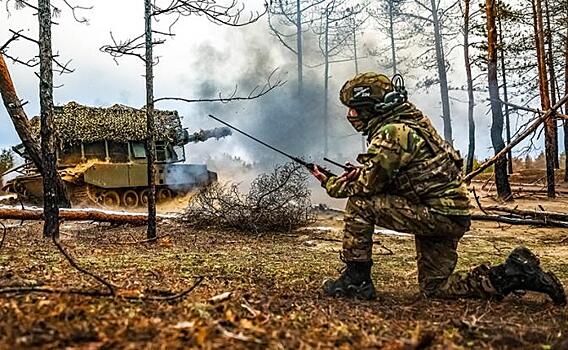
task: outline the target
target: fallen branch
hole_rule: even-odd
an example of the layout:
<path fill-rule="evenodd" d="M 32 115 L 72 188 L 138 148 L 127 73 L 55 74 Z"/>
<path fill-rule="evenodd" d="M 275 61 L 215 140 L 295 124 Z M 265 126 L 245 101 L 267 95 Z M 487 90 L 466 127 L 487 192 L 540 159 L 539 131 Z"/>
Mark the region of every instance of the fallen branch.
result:
<path fill-rule="evenodd" d="M 471 216 L 471 220 L 484 221 L 489 221 L 500 222 L 515 225 L 529 225 L 551 227 L 557 227 L 568 228 L 568 222 L 564 222 L 555 220 L 540 220 L 536 219 L 516 218 L 497 215 L 473 214 Z"/>
<path fill-rule="evenodd" d="M 56 235 L 51 235 L 52 241 L 57 248 L 60 253 L 64 256 L 71 266 L 80 272 L 89 276 L 101 283 L 109 290 L 109 294 L 113 296 L 115 295 L 115 291 L 114 286 L 103 278 L 79 266 L 74 260 L 63 248 L 57 240 Z"/>
<path fill-rule="evenodd" d="M 555 114 L 557 109 L 564 105 L 568 100 L 568 93 L 550 109 L 545 113 L 538 116 L 534 121 L 524 132 L 520 134 L 505 147 L 499 151 L 496 155 L 480 165 L 478 169 L 467 174 L 464 178 L 465 181 L 469 181 L 473 178 L 481 173 L 486 169 L 508 153 L 509 151 L 537 129 L 539 125 L 546 121 L 550 117 Z"/>
<path fill-rule="evenodd" d="M 524 186 L 517 186 L 511 185 L 511 188 L 512 192 L 518 192 L 533 193 L 537 194 L 541 193 L 545 195 L 547 194 L 546 188 L 542 186 L 538 185 L 531 185 L 532 189 Z M 568 194 L 568 189 L 560 189 L 556 188 L 554 192 L 558 195 L 564 195 Z M 484 191 L 491 192 L 492 190 L 493 189 L 489 189 L 485 190 L 484 188 Z M 473 187 L 468 188 L 472 190 Z"/>
<path fill-rule="evenodd" d="M 77 221 L 93 221 L 119 223 L 146 224 L 147 220 L 147 213 L 131 213 L 90 209 L 72 209 L 60 208 L 60 217 L 62 220 Z M 43 209 L 37 208 L 20 209 L 12 207 L 0 206 L 0 219 L 31 220 L 43 220 L 44 216 Z M 158 215 L 157 219 L 175 219 L 178 217 L 174 215 Z"/>
<path fill-rule="evenodd" d="M 145 295 L 135 296 L 123 294 L 112 294 L 108 292 L 94 290 L 62 289 L 39 286 L 11 286 L 0 288 L 0 295 L 11 294 L 34 293 L 61 294 L 71 294 L 95 297 L 104 297 L 117 298 L 134 301 L 173 301 L 184 297 L 190 293 L 203 281 L 204 277 L 202 276 L 197 276 L 194 284 L 190 287 L 182 292 L 166 296 L 161 296 Z"/>
<path fill-rule="evenodd" d="M 527 216 L 546 221 L 550 219 L 560 221 L 564 221 L 568 222 L 568 213 L 554 212 L 545 211 L 541 210 L 530 210 L 514 208 L 503 206 L 494 205 L 485 207 L 486 210 L 501 212 L 517 215 L 523 217 Z"/>

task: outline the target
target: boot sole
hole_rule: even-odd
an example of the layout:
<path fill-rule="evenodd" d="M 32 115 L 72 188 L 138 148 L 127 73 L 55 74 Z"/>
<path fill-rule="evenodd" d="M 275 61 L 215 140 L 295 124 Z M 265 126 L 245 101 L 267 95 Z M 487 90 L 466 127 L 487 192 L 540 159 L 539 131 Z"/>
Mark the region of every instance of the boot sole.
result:
<path fill-rule="evenodd" d="M 515 264 L 521 270 L 526 274 L 535 276 L 540 285 L 538 289 L 533 291 L 544 293 L 550 297 L 555 305 L 562 306 L 567 304 L 566 296 L 564 288 L 561 282 L 555 274 L 548 271 L 546 272 L 541 269 L 538 258 L 533 253 L 529 251 L 531 255 L 530 259 L 524 260 L 511 259 L 510 262 Z M 527 264 L 527 262 L 533 262 L 533 264 Z"/>
<path fill-rule="evenodd" d="M 323 289 L 325 294 L 332 297 L 344 297 L 352 299 L 371 300 L 376 299 L 376 292 L 374 286 L 366 283 L 361 286 L 353 285 L 348 285 L 346 290 L 342 288 L 338 288 L 331 290 L 326 286 L 326 281 L 324 281 Z"/>

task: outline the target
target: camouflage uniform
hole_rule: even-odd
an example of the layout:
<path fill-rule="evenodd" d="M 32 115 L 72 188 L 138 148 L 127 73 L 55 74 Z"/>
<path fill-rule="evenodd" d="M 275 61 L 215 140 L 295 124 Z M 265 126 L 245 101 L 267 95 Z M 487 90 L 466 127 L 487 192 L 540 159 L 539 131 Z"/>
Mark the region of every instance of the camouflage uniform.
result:
<path fill-rule="evenodd" d="M 376 117 L 369 118 L 363 131 L 368 137 L 369 146 L 367 152 L 359 155 L 357 159 L 362 168 L 357 178 L 347 182 L 345 177 L 334 176 L 321 183 L 331 197 L 348 199 L 344 221 L 343 257 L 347 261 L 371 261 L 372 237 L 375 225 L 415 235 L 420 288 L 424 295 L 442 297 L 474 296 L 481 297 L 489 295 L 493 290 L 486 276 L 487 266 L 480 266 L 469 272 L 452 273 L 457 261 L 457 244 L 470 225 L 469 198 L 467 188 L 461 178 L 461 159 L 458 153 L 439 136 L 426 117 L 407 101 Z M 368 79 L 363 75 L 359 75 L 354 81 Z M 345 95 L 340 98 L 345 103 Z"/>

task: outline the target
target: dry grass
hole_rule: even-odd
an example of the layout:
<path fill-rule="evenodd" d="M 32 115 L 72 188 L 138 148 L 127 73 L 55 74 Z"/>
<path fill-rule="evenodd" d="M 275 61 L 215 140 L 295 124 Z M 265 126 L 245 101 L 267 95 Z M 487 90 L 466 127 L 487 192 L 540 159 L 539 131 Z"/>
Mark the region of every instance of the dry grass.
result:
<path fill-rule="evenodd" d="M 170 234 L 154 244 L 124 245 L 119 243 L 144 238 L 143 227 L 110 227 L 91 224 L 65 224 L 62 229 L 62 243 L 81 265 L 105 276 L 117 285 L 134 294 L 146 291 L 182 290 L 190 284 L 194 275 L 206 276 L 204 282 L 189 297 L 177 302 L 132 302 L 119 299 L 95 298 L 72 295 L 0 295 L 0 348 L 145 349 L 204 347 L 209 348 L 366 348 L 411 349 L 420 343 L 432 342 L 429 348 L 497 348 L 545 349 L 567 336 L 568 320 L 564 309 L 556 308 L 541 295 L 512 296 L 500 303 L 475 300 L 435 301 L 418 299 L 413 240 L 409 237 L 377 237 L 394 252 L 393 256 L 376 255 L 373 273 L 380 299 L 370 302 L 360 302 L 322 297 L 319 286 L 325 277 L 337 275 L 339 243 L 324 241 L 317 238 L 340 238 L 339 233 L 306 230 L 288 235 L 267 235 L 256 237 L 232 231 L 190 230 L 175 223 L 162 223 L 159 229 L 161 234 Z M 56 287 L 103 288 L 70 267 L 51 244 L 40 237 L 40 224 L 35 223 L 10 229 L 0 255 L 0 286 L 30 284 L 43 284 Z M 498 262 L 516 245 L 525 244 L 539 254 L 544 265 L 556 273 L 564 283 L 568 281 L 568 246 L 558 243 L 564 236 L 562 230 L 504 226 L 488 223 L 475 223 L 474 228 L 461 243 L 459 269 L 487 261 Z M 317 225 L 339 227 L 337 215 L 322 214 Z M 233 293 L 226 301 L 209 302 L 209 298 L 227 292 Z"/>

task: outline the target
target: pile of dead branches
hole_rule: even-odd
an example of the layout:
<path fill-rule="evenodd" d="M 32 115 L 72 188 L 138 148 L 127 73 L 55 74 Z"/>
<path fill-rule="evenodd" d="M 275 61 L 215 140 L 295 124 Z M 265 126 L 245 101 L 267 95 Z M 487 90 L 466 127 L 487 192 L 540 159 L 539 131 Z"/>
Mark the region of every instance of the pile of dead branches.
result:
<path fill-rule="evenodd" d="M 310 192 L 307 185 L 307 175 L 300 165 L 293 163 L 288 163 L 277 167 L 270 173 L 259 175 L 252 183 L 249 192 L 245 194 L 240 191 L 237 184 L 225 184 L 215 183 L 201 191 L 192 198 L 186 211 L 183 216 L 183 220 L 194 227 L 217 227 L 228 228 L 257 233 L 270 231 L 275 232 L 287 232 L 314 222 L 315 218 L 310 199 Z"/>

